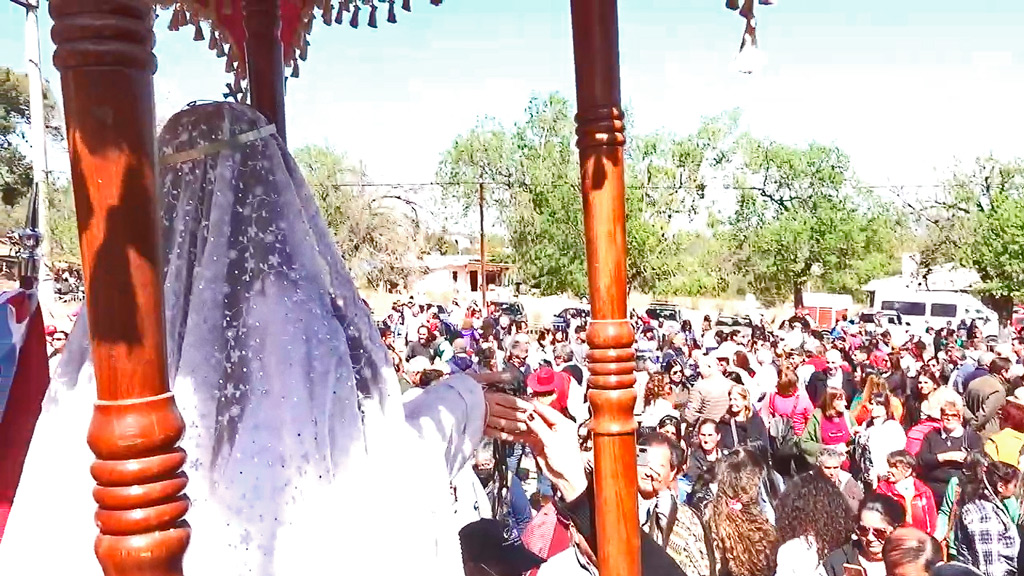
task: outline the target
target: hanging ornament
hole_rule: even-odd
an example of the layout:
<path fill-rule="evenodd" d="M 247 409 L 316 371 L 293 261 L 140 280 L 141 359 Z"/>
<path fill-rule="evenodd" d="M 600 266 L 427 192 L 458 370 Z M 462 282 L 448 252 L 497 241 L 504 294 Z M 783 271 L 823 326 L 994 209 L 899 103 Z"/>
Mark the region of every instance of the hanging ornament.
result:
<path fill-rule="evenodd" d="M 205 39 L 200 23 L 196 22 L 195 25 L 195 30 L 193 40 L 198 42 L 199 41 L 204 41 Z"/>
<path fill-rule="evenodd" d="M 330 25 L 333 20 L 333 4 L 330 0 L 326 0 L 322 13 L 322 20 L 326 25 Z"/>
<path fill-rule="evenodd" d="M 358 27 L 358 17 L 360 8 L 358 4 L 354 4 L 352 7 L 352 16 L 350 20 L 350 25 L 353 29 Z"/>
<path fill-rule="evenodd" d="M 760 70 L 763 66 L 764 58 L 758 47 L 756 31 L 755 4 L 753 0 L 726 0 L 726 6 L 729 10 L 738 11 L 745 21 L 745 26 L 741 41 L 740 49 L 736 59 L 736 64 L 739 71 L 746 74 L 750 74 Z M 776 0 L 758 0 L 759 5 L 773 5 Z"/>
<path fill-rule="evenodd" d="M 388 6 L 389 4 L 388 11 L 387 22 L 393 24 L 397 22 L 395 7 L 395 0 L 388 0 Z"/>
<path fill-rule="evenodd" d="M 403 11 L 407 12 L 411 12 L 411 7 L 410 0 L 403 0 L 402 7 Z"/>
<path fill-rule="evenodd" d="M 377 27 L 377 23 L 376 16 L 377 8 L 376 3 L 372 2 L 369 4 L 370 8 L 370 13 L 368 19 L 368 27 L 376 29 Z"/>

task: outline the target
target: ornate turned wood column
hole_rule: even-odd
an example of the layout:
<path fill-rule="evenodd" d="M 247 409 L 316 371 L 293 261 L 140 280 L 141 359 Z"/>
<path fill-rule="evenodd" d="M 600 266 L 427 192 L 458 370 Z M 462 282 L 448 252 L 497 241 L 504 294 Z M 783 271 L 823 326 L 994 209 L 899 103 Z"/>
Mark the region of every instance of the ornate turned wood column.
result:
<path fill-rule="evenodd" d="M 595 456 L 596 523 L 598 543 L 598 566 L 602 576 L 637 576 L 640 571 L 634 407 L 636 399 L 634 370 L 633 331 L 627 319 L 624 159 L 624 117 L 621 107 L 616 0 L 571 0 L 578 113 L 576 117 L 581 177 L 588 274 L 592 317 L 587 333 L 590 380 L 589 400 L 592 406 Z"/>
<path fill-rule="evenodd" d="M 99 532 L 94 548 L 105 574 L 112 576 L 180 576 L 190 531 L 184 517 L 190 503 L 184 493 L 188 477 L 181 471 L 186 455 L 177 445 L 185 428 L 167 384 L 162 303 L 162 272 L 157 215 L 153 75 L 155 68 L 152 3 L 135 0 L 51 0 L 49 9 L 53 20 L 54 62 L 61 75 L 73 183 L 86 286 L 86 298 L 98 397 L 87 440 L 97 459 L 91 468 L 98 507 L 95 517 Z"/>
<path fill-rule="evenodd" d="M 280 38 L 281 29 L 279 0 L 243 0 L 243 20 L 246 33 L 245 48 L 251 105 L 276 126 L 277 133 L 284 140 L 286 135 L 285 114 L 285 82 L 283 45 Z"/>

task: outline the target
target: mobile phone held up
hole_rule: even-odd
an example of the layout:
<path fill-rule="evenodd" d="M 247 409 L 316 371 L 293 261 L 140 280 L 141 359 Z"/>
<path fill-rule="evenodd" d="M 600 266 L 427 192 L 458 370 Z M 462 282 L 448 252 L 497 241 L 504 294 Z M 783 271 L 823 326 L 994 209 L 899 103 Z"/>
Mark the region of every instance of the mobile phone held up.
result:
<path fill-rule="evenodd" d="M 844 576 L 865 576 L 866 572 L 865 572 L 864 568 L 858 565 L 847 564 L 843 564 Z"/>
<path fill-rule="evenodd" d="M 637 446 L 637 452 L 636 450 L 637 458 L 637 466 L 644 466 L 648 465 L 648 446 Z"/>

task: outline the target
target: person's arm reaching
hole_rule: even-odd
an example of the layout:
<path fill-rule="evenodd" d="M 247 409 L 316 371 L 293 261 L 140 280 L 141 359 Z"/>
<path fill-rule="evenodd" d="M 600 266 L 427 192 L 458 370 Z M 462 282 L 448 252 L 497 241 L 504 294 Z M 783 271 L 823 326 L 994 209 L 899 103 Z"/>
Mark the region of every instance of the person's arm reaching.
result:
<path fill-rule="evenodd" d="M 549 406 L 534 403 L 535 412 L 526 417 L 530 433 L 527 437 L 534 446 L 538 464 L 557 490 L 556 508 L 571 521 L 576 529 L 589 545 L 595 556 L 599 554 L 595 521 L 594 491 L 590 480 L 585 471 L 574 424 Z M 671 556 L 637 525 L 636 529 L 640 536 L 641 575 L 646 576 L 686 576 Z"/>

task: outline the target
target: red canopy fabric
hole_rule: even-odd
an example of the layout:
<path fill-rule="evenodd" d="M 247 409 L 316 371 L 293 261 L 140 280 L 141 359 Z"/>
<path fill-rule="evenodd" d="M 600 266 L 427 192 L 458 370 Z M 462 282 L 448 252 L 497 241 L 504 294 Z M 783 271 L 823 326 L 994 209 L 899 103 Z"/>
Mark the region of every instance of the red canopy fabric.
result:
<path fill-rule="evenodd" d="M 247 79 L 245 51 L 246 32 L 243 23 L 243 0 L 183 0 L 177 1 L 157 0 L 157 6 L 172 11 L 168 29 L 177 30 L 190 26 L 194 27 L 194 41 L 205 41 L 209 35 L 209 48 L 227 59 L 226 71 L 235 74 L 235 87 L 240 90 L 242 80 Z M 347 23 L 357 29 L 362 16 L 369 27 L 377 28 L 378 10 L 386 10 L 386 20 L 390 23 L 397 23 L 396 4 L 399 0 L 280 0 L 281 38 L 286 66 L 290 67 L 292 77 L 299 77 L 298 61 L 305 61 L 314 18 L 319 17 L 326 25 Z M 411 0 L 400 0 L 403 11 L 411 12 Z M 440 5 L 443 0 L 430 0 L 432 5 Z M 202 23 L 206 22 L 210 32 L 204 31 Z"/>

